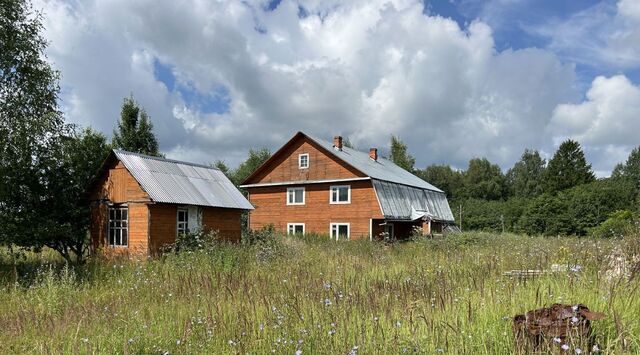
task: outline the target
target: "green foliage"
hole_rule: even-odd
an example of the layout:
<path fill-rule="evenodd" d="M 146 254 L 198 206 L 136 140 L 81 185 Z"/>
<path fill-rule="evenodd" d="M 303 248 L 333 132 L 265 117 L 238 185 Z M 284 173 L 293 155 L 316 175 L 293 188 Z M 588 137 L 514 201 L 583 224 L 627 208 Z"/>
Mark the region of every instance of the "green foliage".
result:
<path fill-rule="evenodd" d="M 529 203 L 519 223 L 519 230 L 528 234 L 561 235 L 586 235 L 589 229 L 598 225 L 604 221 L 609 214 L 617 210 L 633 208 L 634 202 L 634 192 L 629 182 L 622 182 L 612 179 L 605 179 L 578 186 L 555 195 L 549 194 L 543 194 Z"/>
<path fill-rule="evenodd" d="M 591 169 L 591 165 L 587 163 L 584 153 L 579 143 L 572 140 L 566 140 L 561 144 L 551 160 L 550 160 L 545 173 L 545 192 L 554 193 L 580 185 L 594 181 L 595 177 Z"/>
<path fill-rule="evenodd" d="M 121 111 L 121 117 L 117 124 L 117 128 L 114 130 L 112 144 L 114 148 L 121 149 L 132 152 L 155 156 L 163 156 L 159 153 L 157 140 L 153 132 L 153 126 L 145 110 L 141 109 L 132 97 L 124 99 Z"/>
<path fill-rule="evenodd" d="M 522 155 L 520 161 L 516 162 L 514 166 L 507 172 L 506 179 L 509 190 L 509 194 L 512 196 L 527 198 L 535 197 L 541 194 L 544 190 L 543 185 L 546 161 L 540 155 L 538 151 L 526 149 Z"/>
<path fill-rule="evenodd" d="M 620 238 L 626 235 L 629 235 L 640 232 L 640 217 L 639 215 L 627 210 L 620 210 L 614 212 L 609 215 L 609 218 L 597 226 L 589 229 L 589 235 L 594 237 L 603 238 Z"/>
<path fill-rule="evenodd" d="M 410 172 L 414 172 L 415 158 L 408 153 L 406 144 L 397 137 L 392 134 L 391 139 L 390 160 L 400 167 Z"/>
<path fill-rule="evenodd" d="M 415 174 L 422 179 L 437 187 L 445 192 L 448 198 L 451 198 L 455 196 L 459 196 L 464 186 L 463 173 L 460 172 L 453 169 L 447 165 L 432 165 L 421 170 L 419 169 L 415 171 Z"/>
<path fill-rule="evenodd" d="M 231 175 L 230 179 L 235 185 L 239 185 L 251 175 L 255 171 L 267 160 L 271 157 L 271 153 L 268 149 L 264 148 L 259 150 L 250 149 L 248 158 L 237 167 L 230 175 Z"/>
<path fill-rule="evenodd" d="M 468 168 L 464 174 L 464 193 L 465 197 L 488 200 L 498 200 L 505 197 L 505 182 L 504 177 L 498 165 L 492 164 L 485 158 L 470 159 Z"/>
<path fill-rule="evenodd" d="M 640 191 L 640 146 L 639 146 L 632 150 L 628 158 L 625 163 L 616 165 L 612 173 L 612 177 L 620 179 L 626 179 L 634 183 L 634 186 L 637 191 Z"/>
<path fill-rule="evenodd" d="M 210 251 L 216 249 L 221 243 L 221 239 L 218 231 L 202 230 L 192 232 L 179 234 L 176 238 L 176 241 L 172 244 L 166 247 L 166 251 L 176 252 L 192 252 L 200 250 Z"/>

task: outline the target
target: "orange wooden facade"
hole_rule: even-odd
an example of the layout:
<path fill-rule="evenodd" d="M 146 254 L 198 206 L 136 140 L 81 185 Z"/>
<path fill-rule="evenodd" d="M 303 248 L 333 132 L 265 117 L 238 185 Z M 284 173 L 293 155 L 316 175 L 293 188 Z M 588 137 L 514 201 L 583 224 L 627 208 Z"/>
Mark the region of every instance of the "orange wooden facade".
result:
<path fill-rule="evenodd" d="M 90 232 L 92 243 L 93 251 L 110 254 L 152 255 L 160 252 L 163 246 L 173 243 L 177 235 L 177 210 L 179 206 L 174 204 L 155 203 L 143 189 L 120 161 L 115 160 L 105 169 L 102 175 L 89 193 L 89 198 L 91 209 L 91 225 Z M 206 230 L 218 230 L 220 234 L 225 240 L 236 241 L 240 239 L 241 231 L 241 218 L 242 210 L 211 207 L 202 207 L 202 227 Z M 127 246 L 109 246 L 107 242 L 108 224 L 108 206 L 126 206 L 128 210 L 128 241 Z"/>
<path fill-rule="evenodd" d="M 247 188 L 250 201 L 256 209 L 250 212 L 249 225 L 251 229 L 255 230 L 271 224 L 278 230 L 286 232 L 289 223 L 304 223 L 306 233 L 330 234 L 331 223 L 349 223 L 350 239 L 368 238 L 372 235 L 378 235 L 381 230 L 379 224 L 383 217 L 372 183 L 367 177 L 326 151 L 308 138 L 303 136 L 287 145 L 248 179 L 245 184 L 266 184 L 295 182 L 296 184 Z M 334 185 L 349 185 L 351 189 L 351 198 L 349 204 L 330 204 L 330 187 Z M 293 187 L 305 187 L 305 205 L 287 205 L 287 189 Z M 299 169 L 298 158 L 300 154 L 309 154 L 309 168 Z M 355 179 L 350 181 L 319 183 L 305 183 L 305 181 L 332 180 L 344 180 Z"/>

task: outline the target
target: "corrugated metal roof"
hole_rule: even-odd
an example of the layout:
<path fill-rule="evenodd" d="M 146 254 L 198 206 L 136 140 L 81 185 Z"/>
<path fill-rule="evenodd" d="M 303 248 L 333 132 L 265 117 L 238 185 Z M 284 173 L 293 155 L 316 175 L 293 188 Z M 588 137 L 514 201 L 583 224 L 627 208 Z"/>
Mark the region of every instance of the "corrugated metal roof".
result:
<path fill-rule="evenodd" d="M 374 179 L 373 182 L 383 214 L 388 219 L 403 219 L 410 220 L 413 211 L 423 211 L 434 219 L 444 221 L 455 221 L 451 211 L 445 194 L 440 192 L 383 181 Z"/>
<path fill-rule="evenodd" d="M 115 155 L 119 159 L 147 193 L 153 201 L 157 202 L 230 208 L 243 209 L 253 209 L 253 207 L 241 193 L 222 172 L 217 169 L 207 166 L 149 156 L 120 150 L 114 150 Z"/>
<path fill-rule="evenodd" d="M 311 139 L 328 150 L 341 159 L 358 170 L 374 179 L 382 180 L 406 185 L 442 193 L 443 191 L 425 181 L 393 163 L 385 158 L 379 157 L 377 161 L 372 160 L 367 153 L 343 146 L 342 150 L 334 149 L 333 143 L 311 136 L 307 136 Z"/>

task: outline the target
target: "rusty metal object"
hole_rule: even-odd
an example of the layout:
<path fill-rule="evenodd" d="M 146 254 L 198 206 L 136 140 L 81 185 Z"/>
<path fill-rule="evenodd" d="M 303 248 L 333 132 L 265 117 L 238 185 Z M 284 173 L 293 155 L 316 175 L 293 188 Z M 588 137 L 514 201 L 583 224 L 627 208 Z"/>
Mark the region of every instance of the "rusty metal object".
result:
<path fill-rule="evenodd" d="M 523 351 L 535 351 L 552 350 L 556 347 L 565 350 L 569 348 L 582 349 L 587 353 L 593 348 L 594 342 L 591 325 L 591 321 L 601 319 L 605 317 L 604 313 L 590 311 L 584 304 L 572 305 L 554 304 L 550 307 L 537 309 L 520 315 L 516 315 L 513 319 L 513 329 L 518 350 Z"/>

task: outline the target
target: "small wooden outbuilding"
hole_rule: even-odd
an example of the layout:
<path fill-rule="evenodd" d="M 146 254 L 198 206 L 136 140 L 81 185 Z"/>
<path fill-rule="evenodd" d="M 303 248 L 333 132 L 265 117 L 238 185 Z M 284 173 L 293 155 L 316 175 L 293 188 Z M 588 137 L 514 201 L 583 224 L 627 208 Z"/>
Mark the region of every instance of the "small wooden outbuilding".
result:
<path fill-rule="evenodd" d="M 217 230 L 222 238 L 231 241 L 239 240 L 241 233 L 241 213 L 254 208 L 221 171 L 212 167 L 150 156 L 119 150 L 113 150 L 103 164 L 98 174 L 88 189 L 88 197 L 91 209 L 91 228 L 92 252 L 120 253 L 138 255 L 152 255 L 160 252 L 164 246 L 173 243 L 179 233 L 193 232 L 201 230 Z"/>

